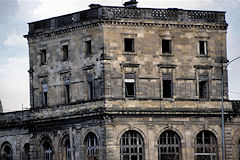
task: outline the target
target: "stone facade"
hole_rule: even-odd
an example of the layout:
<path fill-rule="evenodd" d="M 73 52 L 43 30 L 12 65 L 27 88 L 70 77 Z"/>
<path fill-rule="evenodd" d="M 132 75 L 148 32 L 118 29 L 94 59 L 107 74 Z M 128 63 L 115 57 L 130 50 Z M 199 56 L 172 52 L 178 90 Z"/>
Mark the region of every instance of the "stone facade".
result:
<path fill-rule="evenodd" d="M 222 160 L 221 111 L 221 75 L 227 64 L 226 41 L 227 25 L 224 12 L 206 11 L 196 11 L 177 9 L 158 9 L 136 8 L 136 1 L 133 5 L 122 7 L 113 7 L 94 5 L 88 10 L 50 19 L 29 23 L 29 33 L 25 36 L 28 40 L 29 47 L 30 67 L 29 71 L 30 79 L 30 95 L 31 109 L 26 111 L 0 114 L 0 136 L 1 156 L 3 160 L 7 155 L 15 159 L 32 159 L 36 160 L 49 159 L 65 160 L 70 159 L 97 159 L 102 160 L 129 159 L 133 160 L 178 159 L 184 160 L 209 158 Z M 240 121 L 238 108 L 239 102 L 228 101 L 228 85 L 227 78 L 224 79 L 225 139 L 226 160 L 238 159 L 239 155 Z M 227 77 L 227 71 L 223 76 Z M 9 154 L 7 148 L 11 148 Z"/>

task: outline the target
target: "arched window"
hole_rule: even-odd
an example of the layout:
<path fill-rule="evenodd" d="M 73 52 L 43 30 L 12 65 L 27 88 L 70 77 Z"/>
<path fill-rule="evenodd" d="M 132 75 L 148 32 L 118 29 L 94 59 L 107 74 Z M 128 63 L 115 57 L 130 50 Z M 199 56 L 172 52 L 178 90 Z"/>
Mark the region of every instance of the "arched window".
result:
<path fill-rule="evenodd" d="M 95 134 L 91 132 L 89 133 L 88 133 L 86 137 L 84 143 L 85 141 L 84 145 L 85 143 L 85 159 L 88 160 L 99 160 L 99 143 L 97 138 Z"/>
<path fill-rule="evenodd" d="M 158 159 L 161 160 L 180 160 L 182 159 L 181 152 L 181 142 L 180 138 L 177 133 L 173 132 L 175 131 L 168 130 L 166 131 L 164 131 L 160 136 L 158 140 Z"/>
<path fill-rule="evenodd" d="M 23 148 L 23 160 L 30 160 L 30 154 L 29 156 L 30 150 L 30 144 L 28 143 L 26 143 Z"/>
<path fill-rule="evenodd" d="M 240 160 L 240 141 L 239 139 L 238 148 L 238 154 L 239 160 Z"/>
<path fill-rule="evenodd" d="M 66 139 L 63 145 L 63 160 L 71 160 L 71 150 L 70 143 L 69 139 Z"/>
<path fill-rule="evenodd" d="M 44 156 L 44 160 L 53 160 L 53 152 L 52 147 L 49 141 L 44 141 L 43 146 Z"/>
<path fill-rule="evenodd" d="M 1 150 L 1 159 L 4 160 L 12 160 L 13 159 L 12 154 L 12 148 L 10 143 L 6 142 L 2 145 Z"/>
<path fill-rule="evenodd" d="M 196 138 L 195 139 L 195 160 L 207 160 L 205 159 L 213 160 L 217 160 L 218 158 L 217 153 L 218 151 L 217 140 L 215 136 L 212 132 L 205 130 L 197 134 Z"/>
<path fill-rule="evenodd" d="M 144 160 L 144 142 L 142 137 L 138 132 L 133 130 L 128 130 L 130 131 L 125 132 L 122 136 L 120 140 L 120 159 L 123 160 Z"/>

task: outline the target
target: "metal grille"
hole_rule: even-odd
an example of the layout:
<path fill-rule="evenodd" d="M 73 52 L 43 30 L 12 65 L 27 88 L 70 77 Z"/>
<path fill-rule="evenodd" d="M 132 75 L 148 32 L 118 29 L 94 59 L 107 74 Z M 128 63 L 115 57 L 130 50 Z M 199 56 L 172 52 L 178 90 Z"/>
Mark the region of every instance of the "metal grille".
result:
<path fill-rule="evenodd" d="M 181 160 L 181 141 L 179 136 L 173 131 L 168 130 L 168 131 L 163 132 L 160 136 L 158 142 L 158 159 L 161 160 Z"/>
<path fill-rule="evenodd" d="M 239 139 L 238 150 L 238 159 L 240 160 L 240 141 Z"/>
<path fill-rule="evenodd" d="M 198 160 L 217 160 L 217 140 L 215 136 L 212 132 L 208 131 L 204 130 L 206 131 L 202 131 L 196 136 L 195 143 L 195 159 Z"/>
<path fill-rule="evenodd" d="M 144 142 L 142 137 L 138 132 L 131 130 L 126 132 L 122 135 L 122 136 L 120 140 L 120 159 L 123 160 L 144 160 Z"/>
<path fill-rule="evenodd" d="M 95 134 L 91 132 L 90 134 L 89 132 L 85 139 L 85 158 L 88 160 L 99 160 L 99 145 L 98 140 Z"/>
<path fill-rule="evenodd" d="M 52 160 L 53 158 L 53 152 L 50 142 L 46 141 L 45 141 L 43 145 L 44 151 L 44 160 Z"/>

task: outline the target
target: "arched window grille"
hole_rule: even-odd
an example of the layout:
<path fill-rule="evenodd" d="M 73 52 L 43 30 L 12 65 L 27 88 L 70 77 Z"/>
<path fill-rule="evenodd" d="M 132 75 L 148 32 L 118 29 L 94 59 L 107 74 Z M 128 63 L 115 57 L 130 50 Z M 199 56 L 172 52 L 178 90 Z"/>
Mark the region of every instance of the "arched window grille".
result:
<path fill-rule="evenodd" d="M 71 160 L 71 151 L 70 142 L 68 138 L 65 142 L 64 147 L 64 158 L 62 159 L 67 160 Z"/>
<path fill-rule="evenodd" d="M 238 159 L 240 160 L 240 141 L 239 139 L 238 148 Z"/>
<path fill-rule="evenodd" d="M 7 141 L 5 144 L 3 144 L 1 151 L 1 159 L 4 160 L 12 160 L 13 159 L 12 152 L 11 143 L 10 145 Z"/>
<path fill-rule="evenodd" d="M 130 131 L 125 132 L 122 136 L 120 140 L 120 159 L 123 160 L 144 160 L 144 142 L 142 137 L 138 132 L 133 130 L 128 130 Z"/>
<path fill-rule="evenodd" d="M 91 132 L 89 133 L 88 133 L 86 137 L 84 143 L 85 141 L 85 159 L 88 160 L 99 160 L 99 143 L 97 138 L 95 134 Z"/>
<path fill-rule="evenodd" d="M 217 154 L 218 152 L 217 140 L 215 136 L 212 132 L 205 130 L 197 134 L 196 138 L 195 139 L 195 160 L 207 160 L 205 159 L 213 160 L 217 160 L 218 158 Z"/>
<path fill-rule="evenodd" d="M 169 130 L 165 131 L 160 135 L 160 136 L 158 140 L 158 159 L 161 160 L 180 160 L 182 159 L 181 152 L 181 140 L 177 133 L 173 131 Z"/>
<path fill-rule="evenodd" d="M 44 155 L 44 160 L 53 160 L 53 152 L 50 142 L 46 141 L 43 143 Z"/>
<path fill-rule="evenodd" d="M 23 148 L 23 160 L 30 160 L 30 154 L 29 156 L 30 152 L 30 144 L 28 143 L 26 143 Z"/>

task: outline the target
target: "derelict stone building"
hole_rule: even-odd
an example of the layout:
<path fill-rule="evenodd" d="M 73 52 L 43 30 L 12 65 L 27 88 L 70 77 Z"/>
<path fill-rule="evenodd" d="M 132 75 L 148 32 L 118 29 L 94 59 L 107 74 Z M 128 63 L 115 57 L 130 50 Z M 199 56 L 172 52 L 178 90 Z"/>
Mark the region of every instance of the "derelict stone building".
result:
<path fill-rule="evenodd" d="M 30 23 L 28 34 L 24 36 L 28 39 L 30 63 L 30 96 L 31 110 L 0 114 L 0 138 L 1 160 L 103 160 L 211 160 L 222 160 L 221 111 L 221 75 L 227 64 L 226 41 L 227 24 L 225 20 L 225 12 L 186 10 L 173 8 L 167 9 L 137 8 L 137 2 L 133 0 L 125 3 L 125 7 L 118 7 L 104 6 L 92 4 L 88 10 Z M 224 84 L 225 132 L 225 148 L 227 160 L 239 159 L 240 120 L 238 111 L 239 103 L 228 100 L 228 84 L 226 77 Z M 223 75 L 227 77 L 227 72 Z"/>

